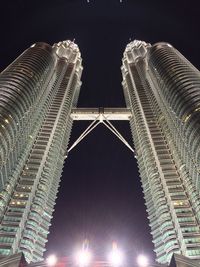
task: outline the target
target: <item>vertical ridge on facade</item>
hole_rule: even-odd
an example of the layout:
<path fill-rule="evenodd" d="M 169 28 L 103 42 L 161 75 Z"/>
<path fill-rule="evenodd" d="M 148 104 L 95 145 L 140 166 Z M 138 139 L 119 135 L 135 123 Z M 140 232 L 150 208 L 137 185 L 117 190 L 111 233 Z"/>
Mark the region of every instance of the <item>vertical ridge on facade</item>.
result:
<path fill-rule="evenodd" d="M 155 250 L 157 257 L 157 261 L 161 263 L 169 263 L 173 254 L 176 253 L 195 259 L 200 259 L 200 232 L 199 221 L 200 217 L 199 178 L 199 169 L 200 133 L 199 125 L 200 90 L 199 92 L 200 78 L 199 73 L 177 50 L 167 43 L 158 43 L 152 46 L 144 42 L 135 40 L 128 45 L 124 53 L 122 69 L 123 79 L 122 83 L 127 105 L 132 111 L 132 116 L 130 123 L 141 179 Z"/>
<path fill-rule="evenodd" d="M 28 49 L 9 66 L 0 76 L 0 98 L 1 118 L 0 126 L 1 144 L 0 151 L 1 167 L 0 171 L 1 177 L 0 192 L 0 255 L 8 255 L 22 251 L 24 254 L 27 262 L 42 261 L 53 210 L 58 189 L 63 165 L 72 125 L 72 120 L 70 117 L 71 109 L 76 106 L 81 83 L 80 81 L 82 70 L 80 53 L 77 45 L 70 41 L 65 41 L 54 45 L 53 47 L 44 43 L 37 43 Z"/>

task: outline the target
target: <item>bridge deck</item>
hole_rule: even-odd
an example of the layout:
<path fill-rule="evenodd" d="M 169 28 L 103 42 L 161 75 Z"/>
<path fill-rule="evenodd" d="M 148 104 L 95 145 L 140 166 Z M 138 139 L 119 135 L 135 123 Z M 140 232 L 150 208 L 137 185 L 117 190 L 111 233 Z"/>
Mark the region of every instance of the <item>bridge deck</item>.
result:
<path fill-rule="evenodd" d="M 116 120 L 122 120 L 129 121 L 132 115 L 130 110 L 126 108 L 74 108 L 76 109 L 72 109 L 71 116 L 72 119 L 75 120 L 79 121 L 82 120 L 107 120 L 111 121 Z"/>

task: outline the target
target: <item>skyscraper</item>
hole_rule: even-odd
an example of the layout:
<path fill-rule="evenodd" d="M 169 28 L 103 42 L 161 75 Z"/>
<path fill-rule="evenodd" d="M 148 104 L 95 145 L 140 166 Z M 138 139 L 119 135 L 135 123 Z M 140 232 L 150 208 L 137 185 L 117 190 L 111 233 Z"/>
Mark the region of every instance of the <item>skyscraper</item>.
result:
<path fill-rule="evenodd" d="M 200 198 L 199 194 L 200 186 L 200 93 L 200 78 L 199 71 L 189 62 L 174 48 L 170 44 L 164 43 L 159 43 L 152 45 L 136 40 L 128 44 L 124 53 L 122 70 L 123 78 L 123 86 L 127 107 L 131 109 L 132 115 L 130 122 L 131 129 L 134 142 L 141 180 L 154 244 L 158 262 L 163 263 L 169 262 L 173 253 L 178 253 L 194 259 L 200 259 Z"/>
<path fill-rule="evenodd" d="M 25 255 L 27 261 L 41 261 L 44 251 L 57 192 L 71 129 L 72 121 L 70 117 L 71 109 L 76 106 L 81 84 L 80 80 L 82 71 L 81 58 L 77 45 L 69 41 L 65 41 L 51 46 L 45 43 L 36 43 L 28 49 L 0 74 L 0 134 L 1 138 L 0 147 L 0 255 L 7 255 L 22 251 Z"/>
<path fill-rule="evenodd" d="M 108 120 L 122 119 L 125 111 L 126 119 L 130 119 L 130 123 L 147 209 L 154 244 L 158 263 L 168 263 L 173 253 L 178 253 L 194 259 L 200 259 L 200 198 L 199 194 L 200 186 L 200 89 L 200 74 L 177 50 L 167 43 L 158 43 L 153 46 L 141 41 L 136 41 L 129 43 L 124 53 L 122 70 L 123 78 L 123 88 L 128 110 L 116 109 L 111 110 L 101 109 L 85 109 L 82 115 L 75 108 L 77 103 L 81 81 L 82 68 L 80 52 L 76 44 L 68 40 L 51 46 L 44 43 L 37 43 L 28 49 L 0 74 L 0 205 L 0 255 L 9 255 L 22 251 L 28 263 L 42 260 L 59 183 L 73 121 L 77 117 L 82 116 L 82 120 L 95 120 L 92 129 L 105 120 L 109 124 L 103 123 L 114 133 L 130 148 L 131 148 Z M 86 130 L 85 135 L 91 130 L 90 126 Z M 72 108 L 75 114 L 73 118 L 72 113 Z"/>

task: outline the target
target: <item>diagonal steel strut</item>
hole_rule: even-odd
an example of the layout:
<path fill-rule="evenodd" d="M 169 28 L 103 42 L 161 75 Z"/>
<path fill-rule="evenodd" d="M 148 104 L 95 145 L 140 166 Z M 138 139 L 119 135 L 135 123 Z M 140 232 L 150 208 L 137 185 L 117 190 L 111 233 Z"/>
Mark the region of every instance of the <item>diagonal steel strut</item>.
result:
<path fill-rule="evenodd" d="M 105 117 L 105 123 L 103 120 L 102 122 L 110 131 L 116 135 L 119 139 L 120 140 L 134 153 L 134 150 L 125 139 L 114 126 L 112 123 L 110 123 Z"/>
<path fill-rule="evenodd" d="M 99 116 L 93 121 L 92 122 L 83 132 L 79 137 L 72 145 L 68 150 L 69 153 L 78 143 L 79 143 L 93 130 L 102 122 L 99 120 L 98 119 Z M 67 156 L 66 154 L 65 159 Z"/>
<path fill-rule="evenodd" d="M 75 146 L 76 146 L 93 130 L 101 123 L 105 126 L 114 134 L 134 153 L 134 150 L 129 144 L 126 140 L 119 132 L 110 121 L 110 119 L 113 120 L 129 120 L 131 116 L 130 110 L 121 108 L 108 108 L 106 109 L 102 108 L 96 109 L 98 108 L 83 108 L 81 109 L 74 109 L 71 116 L 73 120 L 92 120 L 92 122 L 83 132 L 72 145 L 68 150 L 69 153 Z M 65 159 L 67 156 L 66 154 Z"/>

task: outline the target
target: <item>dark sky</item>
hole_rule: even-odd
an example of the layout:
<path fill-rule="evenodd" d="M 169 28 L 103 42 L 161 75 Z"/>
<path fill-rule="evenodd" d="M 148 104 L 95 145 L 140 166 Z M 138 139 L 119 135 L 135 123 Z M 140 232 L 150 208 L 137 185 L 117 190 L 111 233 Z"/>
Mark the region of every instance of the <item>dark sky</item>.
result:
<path fill-rule="evenodd" d="M 130 40 L 137 39 L 152 43 L 160 41 L 166 41 L 172 44 L 188 58 L 196 67 L 200 67 L 199 49 L 200 45 L 199 12 L 198 1 L 163 1 L 123 0 L 123 4 L 116 0 L 90 0 L 90 4 L 85 0 L 46 0 L 34 1 L 20 0 L 6 1 L 2 0 L 0 21 L 1 29 L 0 56 L 0 70 L 2 70 L 18 56 L 25 49 L 37 41 L 44 41 L 51 44 L 66 39 L 75 39 L 81 51 L 84 69 L 82 79 L 83 83 L 79 100 L 79 107 L 120 107 L 125 106 L 121 85 L 122 78 L 120 70 L 122 55 L 126 45 Z M 88 238 L 95 254 L 97 259 L 103 259 L 108 251 L 112 241 L 116 240 L 127 255 L 127 261 L 133 263 L 137 254 L 145 252 L 153 261 L 154 255 L 142 191 L 133 154 L 114 136 L 104 126 L 99 126 L 77 147 L 70 153 L 65 165 L 61 185 L 56 204 L 46 255 L 54 252 L 61 256 L 70 255 L 76 246 L 80 244 L 84 238 Z M 74 124 L 71 140 L 72 143 L 89 123 L 83 122 Z M 128 122 L 114 123 L 131 144 L 131 138 Z"/>

